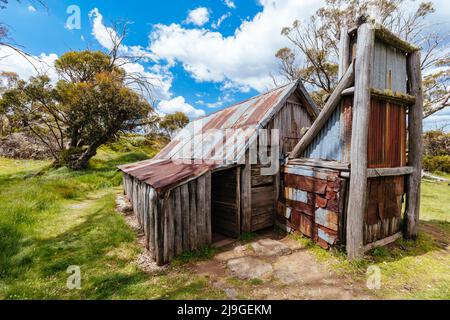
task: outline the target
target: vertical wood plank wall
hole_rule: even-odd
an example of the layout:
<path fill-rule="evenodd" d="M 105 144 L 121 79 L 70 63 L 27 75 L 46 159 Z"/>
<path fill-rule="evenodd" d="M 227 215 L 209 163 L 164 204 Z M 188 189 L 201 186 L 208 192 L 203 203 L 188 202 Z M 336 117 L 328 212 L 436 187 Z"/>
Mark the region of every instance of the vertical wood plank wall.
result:
<path fill-rule="evenodd" d="M 152 187 L 124 173 L 123 182 L 125 192 L 132 205 L 141 227 L 145 234 L 146 246 L 159 266 L 169 262 L 173 257 L 185 250 L 193 250 L 211 244 L 212 237 L 211 232 L 211 173 L 209 172 L 195 179 L 164 193 L 161 199 Z"/>

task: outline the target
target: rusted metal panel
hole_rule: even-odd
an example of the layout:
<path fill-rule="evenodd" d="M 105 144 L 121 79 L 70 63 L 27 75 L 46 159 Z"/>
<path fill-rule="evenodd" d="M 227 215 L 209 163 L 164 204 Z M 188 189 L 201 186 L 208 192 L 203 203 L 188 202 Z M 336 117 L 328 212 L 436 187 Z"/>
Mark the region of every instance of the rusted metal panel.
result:
<path fill-rule="evenodd" d="M 321 208 L 317 208 L 315 212 L 315 223 L 336 231 L 338 231 L 338 214 L 332 211 Z"/>
<path fill-rule="evenodd" d="M 404 166 L 406 163 L 406 107 L 377 99 L 372 99 L 371 105 L 370 122 L 368 136 L 368 168 L 383 168 Z"/>
<path fill-rule="evenodd" d="M 157 191 L 161 193 L 173 186 L 192 177 L 197 177 L 202 175 L 216 166 L 214 164 L 200 163 L 177 163 L 170 160 L 148 160 L 129 165 L 120 166 L 119 169 L 138 180 L 146 183 L 152 186 Z"/>
<path fill-rule="evenodd" d="M 293 201 L 297 201 L 301 202 L 306 203 L 308 202 L 307 193 L 308 192 L 304 191 L 298 189 L 286 187 L 285 190 L 285 198 Z"/>
<path fill-rule="evenodd" d="M 213 168 L 218 168 L 240 163 L 245 158 L 245 153 L 250 145 L 257 140 L 259 134 L 258 130 L 264 128 L 268 122 L 285 104 L 288 98 L 297 90 L 302 90 L 301 82 L 297 81 L 236 104 L 217 112 L 190 122 L 176 137 L 151 160 L 119 167 L 123 171 L 134 177 L 151 185 L 159 191 L 168 189 L 177 183 L 203 174 Z M 173 162 L 170 160 L 183 160 Z"/>

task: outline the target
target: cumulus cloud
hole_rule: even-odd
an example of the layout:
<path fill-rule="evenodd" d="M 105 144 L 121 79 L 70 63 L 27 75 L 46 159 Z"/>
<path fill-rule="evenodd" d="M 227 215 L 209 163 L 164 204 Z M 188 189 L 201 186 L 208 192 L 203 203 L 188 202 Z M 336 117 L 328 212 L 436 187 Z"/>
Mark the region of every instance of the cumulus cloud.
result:
<path fill-rule="evenodd" d="M 159 24 L 155 25 L 154 31 L 150 34 L 150 48 L 152 52 L 161 58 L 171 62 L 179 62 L 188 73 L 197 81 L 223 82 L 228 81 L 236 87 L 241 86 L 250 87 L 258 91 L 263 91 L 271 87 L 273 82 L 270 73 L 276 74 L 278 70 L 278 63 L 274 55 L 278 49 L 290 45 L 280 32 L 282 28 L 290 24 L 296 19 L 309 17 L 323 2 L 312 0 L 259 0 L 264 9 L 250 20 L 244 20 L 232 36 L 223 36 L 220 32 L 197 28 L 188 29 L 174 23 L 169 25 Z"/>
<path fill-rule="evenodd" d="M 57 80 L 57 75 L 54 66 L 54 62 L 59 56 L 53 53 L 48 54 L 42 53 L 38 56 L 27 56 L 7 46 L 0 46 L 0 66 L 0 70 L 10 72 L 14 72 L 18 74 L 20 78 L 27 80 L 31 77 L 40 74 L 47 74 L 55 83 Z"/>
<path fill-rule="evenodd" d="M 209 10 L 204 7 L 200 7 L 195 9 L 188 12 L 188 15 L 185 22 L 187 23 L 191 23 L 198 26 L 202 26 L 208 22 L 209 20 Z"/>
<path fill-rule="evenodd" d="M 179 96 L 169 100 L 164 100 L 159 103 L 156 111 L 161 115 L 170 114 L 174 113 L 179 111 L 184 113 L 190 118 L 197 118 L 205 115 L 205 112 L 203 110 L 194 108 L 193 106 L 186 102 L 184 97 Z"/>
<path fill-rule="evenodd" d="M 224 4 L 228 7 L 232 9 L 235 9 L 236 7 L 236 6 L 233 0 L 224 0 Z"/>
<path fill-rule="evenodd" d="M 119 53 L 123 60 L 122 66 L 126 72 L 147 80 L 153 87 L 153 91 L 154 97 L 147 97 L 148 99 L 165 100 L 170 99 L 172 95 L 170 91 L 172 84 L 173 77 L 168 67 L 165 67 L 157 65 L 147 68 L 142 64 L 140 62 L 154 62 L 158 59 L 155 55 L 144 48 L 140 46 L 130 46 L 122 44 L 119 49 Z M 114 42 L 119 36 L 113 28 L 108 27 L 104 24 L 103 17 L 98 9 L 96 8 L 90 11 L 89 16 L 92 20 L 92 34 L 102 47 L 108 50 L 111 50 Z M 139 62 L 140 63 L 134 62 L 135 58 L 139 58 Z"/>
<path fill-rule="evenodd" d="M 27 8 L 28 11 L 31 12 L 36 12 L 37 11 L 35 7 L 31 5 L 30 4 Z"/>

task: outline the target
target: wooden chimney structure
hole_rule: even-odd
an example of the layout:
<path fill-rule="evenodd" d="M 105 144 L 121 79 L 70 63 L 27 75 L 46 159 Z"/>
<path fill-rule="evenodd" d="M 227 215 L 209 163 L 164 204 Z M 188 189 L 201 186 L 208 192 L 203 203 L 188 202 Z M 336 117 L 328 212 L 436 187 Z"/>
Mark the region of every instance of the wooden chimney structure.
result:
<path fill-rule="evenodd" d="M 289 160 L 283 170 L 282 184 L 283 191 L 278 204 L 278 221 L 291 229 L 295 229 L 313 238 L 324 247 L 338 243 L 345 245 L 349 259 L 359 258 L 367 250 L 393 241 L 403 234 L 404 238 L 413 239 L 417 236 L 419 216 L 422 144 L 421 140 L 422 128 L 423 96 L 422 92 L 419 49 L 404 41 L 381 26 L 366 22 L 350 30 L 341 30 L 340 49 L 340 82 L 314 123 L 290 153 Z"/>

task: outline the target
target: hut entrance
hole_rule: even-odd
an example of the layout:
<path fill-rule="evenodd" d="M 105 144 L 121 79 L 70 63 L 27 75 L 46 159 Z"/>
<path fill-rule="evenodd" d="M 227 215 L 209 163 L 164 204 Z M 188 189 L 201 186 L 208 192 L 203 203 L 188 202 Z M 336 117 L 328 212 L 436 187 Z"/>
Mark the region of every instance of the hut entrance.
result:
<path fill-rule="evenodd" d="M 213 239 L 213 243 L 222 240 L 224 236 L 228 237 L 237 238 L 240 233 L 240 180 L 239 178 L 240 170 L 239 166 L 232 168 L 212 173 L 211 190 L 211 220 Z"/>

